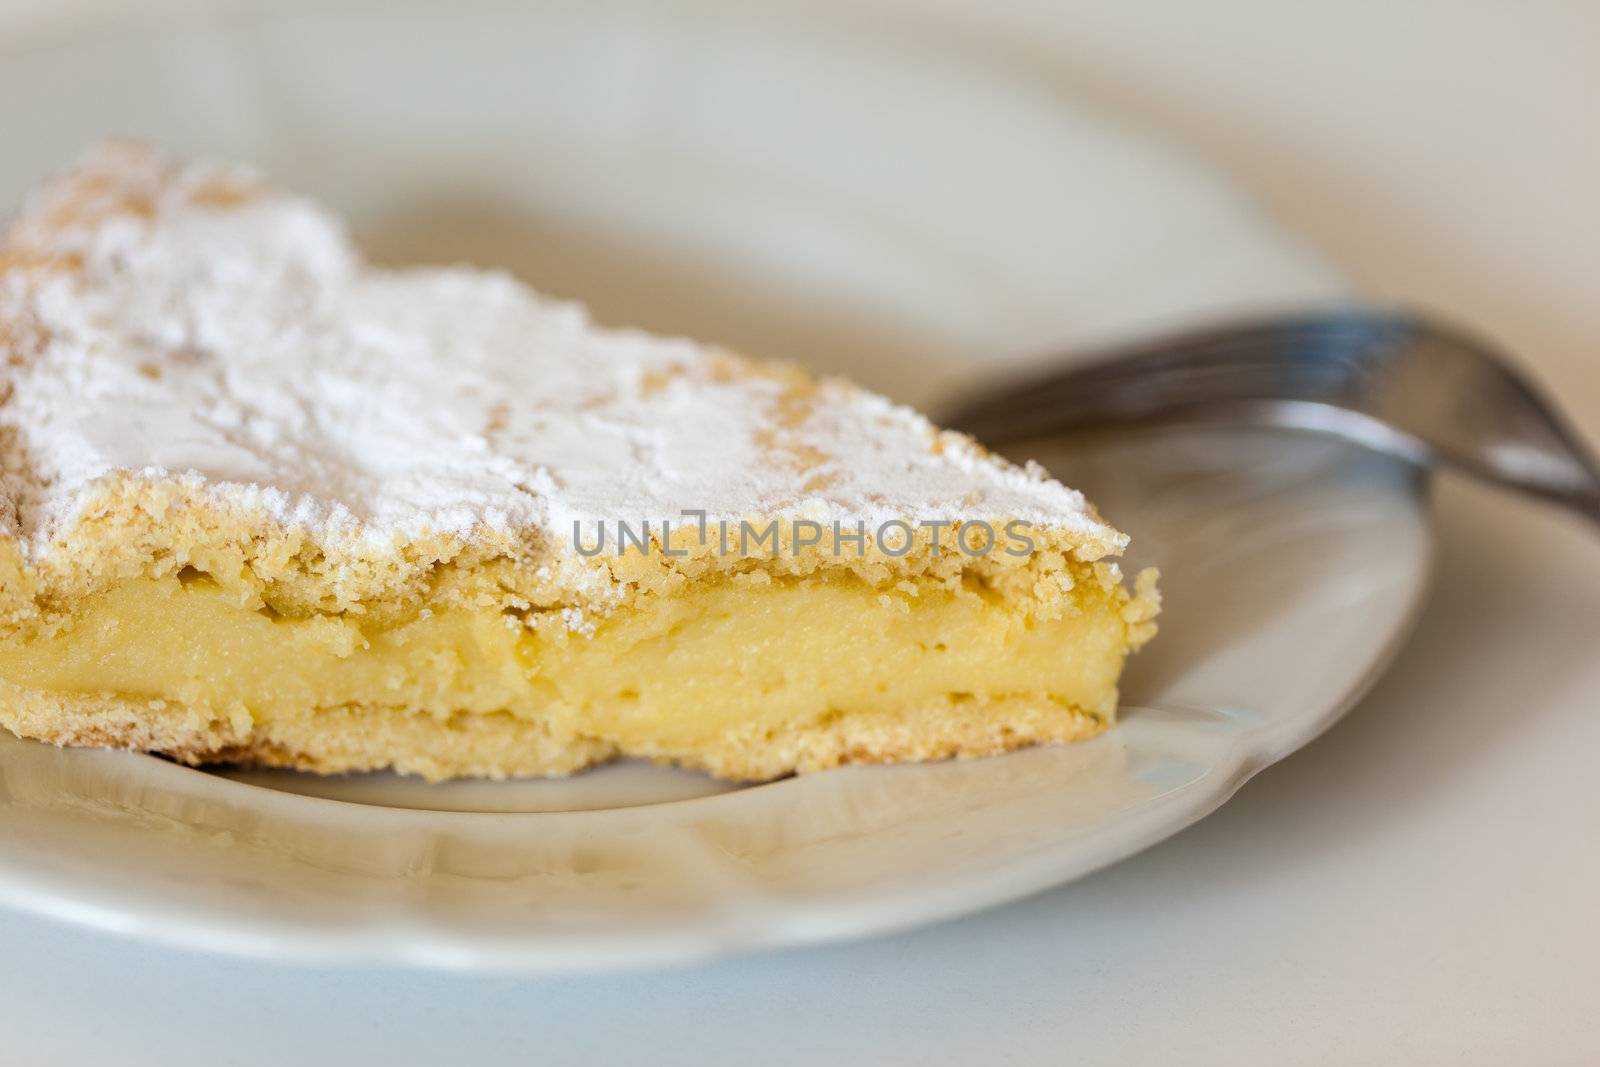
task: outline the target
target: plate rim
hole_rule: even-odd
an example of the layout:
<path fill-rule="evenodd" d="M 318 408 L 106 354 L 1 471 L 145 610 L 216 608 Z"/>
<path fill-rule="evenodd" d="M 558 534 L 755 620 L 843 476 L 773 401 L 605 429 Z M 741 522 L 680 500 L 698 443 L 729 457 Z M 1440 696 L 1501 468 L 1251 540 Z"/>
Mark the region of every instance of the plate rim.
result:
<path fill-rule="evenodd" d="M 190 916 L 188 923 L 149 919 L 62 894 L 46 881 L 40 884 L 0 862 L 0 904 L 47 918 L 173 947 L 241 957 L 324 964 L 382 964 L 489 973 L 561 973 L 675 965 L 752 950 L 817 945 L 895 932 L 968 914 L 1033 895 L 1125 859 L 1185 829 L 1223 805 L 1257 773 L 1311 742 L 1343 717 L 1379 679 L 1402 650 L 1428 598 L 1437 563 L 1436 532 L 1429 507 L 1430 478 L 1415 467 L 1405 495 L 1417 522 L 1419 562 L 1404 603 L 1383 638 L 1380 654 L 1317 714 L 1294 721 L 1293 728 L 1231 738 L 1219 755 L 1208 788 L 1185 790 L 1181 805 L 1152 812 L 1135 829 L 1123 824 L 1115 841 L 1034 865 L 1025 875 L 981 884 L 931 887 L 912 902 L 857 898 L 842 907 L 802 899 L 750 908 L 711 927 L 701 925 L 643 941 L 593 937 L 553 942 L 547 933 L 502 932 L 469 940 L 458 931 L 435 931 L 420 924 L 360 923 L 337 931 L 276 921 L 270 941 L 212 916 Z M 180 15 L 116 19 L 88 28 L 21 35 L 0 48 L 0 60 L 156 28 L 179 21 Z M 1230 179 L 1144 126 L 1086 106 L 1080 112 L 1124 136 L 1131 133 L 1159 147 L 1165 155 L 1232 187 Z M 273 12 L 263 5 L 249 4 L 209 16 L 209 21 L 235 23 L 300 12 L 300 3 Z M 970 70 L 994 71 L 999 68 L 982 53 L 940 47 L 939 60 L 961 62 Z M 662 807 L 737 802 L 724 794 L 663 802 Z M 877 45 L 881 39 L 847 21 L 836 25 L 840 33 Z M 281 793 L 296 803 L 349 805 L 343 801 Z M 1272 225 L 1284 242 L 1318 252 L 1294 234 Z M 450 812 L 451 817 L 479 817 L 496 813 Z M 338 5 L 344 14 L 362 5 Z M 229 781 L 230 788 L 260 788 Z M 575 815 L 548 811 L 541 816 Z"/>

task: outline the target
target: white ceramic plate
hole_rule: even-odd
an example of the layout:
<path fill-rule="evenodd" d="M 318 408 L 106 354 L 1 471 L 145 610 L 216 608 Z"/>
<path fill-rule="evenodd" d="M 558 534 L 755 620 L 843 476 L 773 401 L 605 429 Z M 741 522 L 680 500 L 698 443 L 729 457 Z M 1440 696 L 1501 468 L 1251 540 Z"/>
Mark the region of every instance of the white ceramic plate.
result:
<path fill-rule="evenodd" d="M 808 361 L 921 404 L 1029 357 L 1225 312 L 1322 302 L 1341 293 L 1334 275 L 1211 175 L 1137 134 L 1083 112 L 1039 81 L 904 36 L 873 38 L 797 18 L 698 15 L 613 4 L 509 12 L 463 4 L 440 16 L 391 7 L 358 13 L 289 13 L 114 32 L 0 58 L 1 201 L 107 130 L 148 136 L 177 149 L 246 157 L 338 206 L 381 258 L 499 263 L 549 290 L 588 299 L 600 316 Z M 0 903 L 166 942 L 269 957 L 532 970 L 621 966 L 870 934 L 967 912 L 1070 879 L 1161 840 L 1217 807 L 1252 773 L 1310 740 L 1348 707 L 1395 648 L 1422 596 L 1430 548 L 1421 484 L 1409 469 L 1326 442 L 1241 433 L 1158 437 L 1045 460 L 1136 536 L 1135 562 L 1160 561 L 1168 604 L 1162 636 L 1129 671 L 1123 723 L 1095 742 L 967 763 L 843 770 L 736 791 L 690 774 L 623 764 L 563 782 L 421 784 L 382 775 L 329 780 L 283 773 L 208 774 L 135 754 L 59 750 L 0 738 Z"/>

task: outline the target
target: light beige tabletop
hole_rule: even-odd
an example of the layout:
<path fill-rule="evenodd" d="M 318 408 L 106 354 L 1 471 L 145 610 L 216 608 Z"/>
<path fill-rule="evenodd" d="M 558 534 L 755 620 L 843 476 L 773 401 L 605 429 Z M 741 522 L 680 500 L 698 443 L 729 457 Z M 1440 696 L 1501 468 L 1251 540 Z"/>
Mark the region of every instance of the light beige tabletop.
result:
<path fill-rule="evenodd" d="M 863 944 L 762 956 L 663 974 L 542 981 L 290 969 L 186 955 L 0 914 L 0 1057 L 11 1063 L 502 1062 L 803 1062 L 1600 1063 L 1600 916 L 1600 536 L 1575 522 L 1447 479 L 1438 490 L 1440 561 L 1436 593 L 1408 649 L 1371 696 L 1325 738 L 1259 777 L 1219 813 L 1164 845 L 1083 882 L 973 919 Z M 1498 339 L 1535 370 L 1592 440 L 1600 434 L 1600 8 L 1579 0 L 1234 0 L 1125 4 L 1046 0 L 876 0 L 838 6 L 840 19 L 903 17 L 1030 66 L 1050 69 L 1085 98 L 1166 131 L 1231 171 L 1283 220 L 1328 250 L 1370 292 L 1446 312 Z M 0 19 L 12 34 L 132 6 L 131 0 L 13 0 Z"/>

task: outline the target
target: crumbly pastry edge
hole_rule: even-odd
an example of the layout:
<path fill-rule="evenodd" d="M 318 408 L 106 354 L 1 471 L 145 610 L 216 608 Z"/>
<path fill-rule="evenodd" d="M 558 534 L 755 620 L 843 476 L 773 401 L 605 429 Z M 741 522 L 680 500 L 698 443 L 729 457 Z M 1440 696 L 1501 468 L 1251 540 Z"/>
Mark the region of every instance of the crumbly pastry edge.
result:
<path fill-rule="evenodd" d="M 1073 529 L 1032 528 L 1036 550 L 1023 557 L 997 551 L 977 556 L 932 544 L 937 532 L 916 528 L 908 551 L 889 551 L 869 541 L 864 552 L 839 554 L 830 547 L 794 545 L 792 518 L 780 517 L 781 539 L 773 552 L 723 554 L 713 534 L 703 544 L 694 528 L 675 530 L 670 545 L 655 535 L 649 550 L 584 557 L 544 527 L 484 528 L 467 536 L 451 533 L 374 542 L 355 532 L 339 543 L 283 522 L 200 477 L 147 472 L 107 476 L 85 493 L 76 514 L 41 546 L 0 534 L 0 632 L 32 631 L 68 616 L 73 605 L 133 578 L 165 576 L 189 567 L 206 573 L 237 594 L 241 607 L 269 608 L 285 616 L 354 615 L 379 623 L 470 600 L 518 614 L 530 623 L 560 617 L 569 629 L 586 630 L 607 615 L 649 597 L 671 596 L 700 582 L 756 572 L 778 578 L 849 574 L 883 590 L 909 581 L 956 587 L 974 577 L 1005 598 L 1045 615 L 1071 599 L 1072 572 L 1087 566 L 1106 584 L 1123 583 L 1114 559 L 1126 540 L 1085 540 Z M 1130 635 L 1136 646 L 1147 638 L 1158 603 L 1152 579 L 1139 579 L 1130 598 Z M 985 519 L 999 529 L 1010 519 Z"/>
<path fill-rule="evenodd" d="M 878 764 L 992 756 L 1034 745 L 1081 741 L 1104 731 L 1114 715 L 1032 698 L 972 699 L 906 717 L 861 713 L 775 735 L 737 737 L 713 750 L 690 753 L 624 752 L 600 738 L 554 736 L 544 723 L 507 714 L 458 714 L 443 722 L 428 714 L 383 707 L 339 707 L 261 723 L 215 716 L 169 701 L 48 693 L 0 682 L 0 724 L 20 736 L 61 746 L 86 746 L 158 753 L 185 764 L 239 764 L 300 770 L 325 774 L 392 769 L 434 781 L 463 777 L 499 778 L 563 776 L 622 757 L 640 757 L 701 770 L 726 780 L 759 781 L 853 764 Z"/>

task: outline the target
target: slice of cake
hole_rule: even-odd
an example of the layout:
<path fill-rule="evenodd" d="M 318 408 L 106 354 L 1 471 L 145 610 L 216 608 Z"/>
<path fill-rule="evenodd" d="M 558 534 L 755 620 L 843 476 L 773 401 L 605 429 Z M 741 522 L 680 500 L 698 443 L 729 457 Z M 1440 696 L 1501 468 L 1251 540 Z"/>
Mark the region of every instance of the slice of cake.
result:
<path fill-rule="evenodd" d="M 364 264 L 328 215 L 234 167 L 174 163 L 134 144 L 103 144 L 27 200 L 0 253 L 0 721 L 26 738 L 154 751 L 187 762 L 236 761 L 330 772 L 389 767 L 430 777 L 563 774 L 622 755 L 674 762 L 735 779 L 763 779 L 844 764 L 974 756 L 1091 736 L 1112 721 L 1123 659 L 1153 632 L 1153 574 L 1126 589 L 1113 559 L 1127 543 L 1073 491 L 852 385 L 687 341 L 595 327 L 580 307 L 538 296 L 503 274 L 465 269 L 380 270 Z"/>

